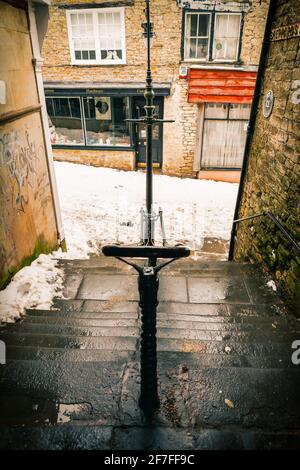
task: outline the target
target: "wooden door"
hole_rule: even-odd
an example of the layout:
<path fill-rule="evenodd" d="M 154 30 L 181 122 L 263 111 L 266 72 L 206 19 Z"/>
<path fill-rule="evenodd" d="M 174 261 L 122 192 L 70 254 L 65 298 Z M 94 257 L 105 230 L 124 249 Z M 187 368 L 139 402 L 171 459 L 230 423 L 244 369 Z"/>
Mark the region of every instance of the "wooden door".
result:
<path fill-rule="evenodd" d="M 146 164 L 146 124 L 136 124 L 134 127 L 135 131 L 134 133 L 137 161 L 138 165 L 139 163 Z M 153 136 L 153 163 L 157 166 L 161 167 L 162 161 L 162 141 L 163 137 L 162 126 L 161 124 L 155 124 L 153 127 L 152 138 Z M 145 116 L 145 112 L 144 108 L 145 104 L 145 98 L 135 98 L 133 105 L 133 113 L 135 118 L 139 118 Z M 157 97 L 159 98 L 155 98 L 154 103 L 156 107 L 156 113 L 161 119 L 163 116 L 163 98 Z"/>

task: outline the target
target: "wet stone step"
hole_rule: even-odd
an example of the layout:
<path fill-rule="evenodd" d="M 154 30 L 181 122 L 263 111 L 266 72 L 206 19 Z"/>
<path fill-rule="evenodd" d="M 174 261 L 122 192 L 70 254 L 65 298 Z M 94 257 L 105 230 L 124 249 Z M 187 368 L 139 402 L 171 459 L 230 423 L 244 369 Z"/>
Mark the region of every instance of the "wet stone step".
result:
<path fill-rule="evenodd" d="M 48 418 L 48 424 L 59 422 L 59 404 L 63 410 L 70 405 L 74 410 L 73 420 L 78 421 L 98 420 L 102 424 L 117 424 L 120 417 L 119 403 L 122 390 L 122 379 L 126 366 L 124 362 L 87 362 L 83 363 L 75 362 L 62 363 L 61 361 L 27 361 L 9 362 L 0 372 L 1 381 L 0 400 L 0 425 L 14 424 L 21 425 L 26 418 L 26 424 L 35 424 L 40 409 L 32 406 L 20 406 L 25 397 L 30 397 L 30 404 L 39 404 L 39 401 L 46 400 L 49 407 L 43 412 L 44 424 Z"/>
<path fill-rule="evenodd" d="M 88 326 L 109 327 L 114 327 L 139 326 L 139 322 L 137 318 L 124 318 L 121 313 L 120 317 L 115 318 L 111 316 L 107 316 L 110 318 L 103 317 L 99 318 L 97 317 L 93 319 L 88 318 L 58 317 L 50 316 L 52 317 L 46 317 L 30 316 L 24 319 L 21 325 L 32 324 L 57 325 L 90 327 Z"/>
<path fill-rule="evenodd" d="M 160 313 L 157 319 L 157 326 L 169 328 L 167 327 L 186 329 L 220 330 L 225 329 L 237 331 L 259 330 L 268 331 L 274 329 L 282 331 L 300 332 L 300 322 L 294 322 L 293 325 L 283 319 L 277 319 L 273 320 L 268 318 L 259 319 L 245 318 L 232 319 L 228 317 L 222 318 L 223 317 L 201 316 L 169 315 Z M 92 319 L 88 318 L 52 317 L 26 316 L 21 325 L 32 324 L 58 325 L 92 327 L 92 326 L 105 327 L 140 326 L 140 320 L 133 318 L 122 318 L 121 314 L 117 319 L 112 316 Z"/>
<path fill-rule="evenodd" d="M 172 314 L 161 312 L 157 316 L 157 321 L 164 321 L 162 322 L 171 321 L 181 323 L 187 327 L 190 324 L 198 324 L 207 323 L 227 325 L 248 326 L 259 327 L 265 328 L 274 325 L 273 328 L 278 327 L 285 327 L 294 331 L 298 331 L 300 327 L 300 322 L 293 318 L 292 320 L 282 317 L 273 317 L 243 316 L 239 317 L 223 316 L 215 316 L 175 314 Z"/>
<path fill-rule="evenodd" d="M 39 317 L 37 318 L 46 317 L 51 317 L 72 318 L 79 318 L 104 319 L 108 318 L 113 319 L 135 319 L 139 316 L 137 310 L 134 312 L 114 312 L 106 311 L 108 312 L 78 311 L 69 311 L 47 310 L 27 310 L 26 317 Z"/>
<path fill-rule="evenodd" d="M 87 259 L 70 260 L 64 259 L 59 259 L 58 264 L 65 269 L 70 271 L 79 270 L 92 270 L 100 268 L 101 269 L 105 268 L 110 269 L 116 269 L 121 271 L 132 272 L 132 269 L 128 266 L 117 260 L 113 258 L 109 258 L 102 256 L 98 256 L 94 257 L 91 257 Z"/>
<path fill-rule="evenodd" d="M 250 325 L 257 326 L 258 328 L 266 326 L 291 328 L 292 331 L 298 331 L 300 328 L 300 322 L 293 318 L 282 317 L 277 316 L 273 317 L 247 316 L 230 316 L 226 315 L 222 316 L 206 315 L 178 314 L 174 313 L 159 312 L 156 320 L 166 322 L 180 322 L 184 327 L 188 328 L 190 324 L 203 323 L 212 323 L 238 325 Z M 93 324 L 107 326 L 114 325 L 119 322 L 129 322 L 125 324 L 134 324 L 138 319 L 138 314 L 125 312 L 121 313 L 115 313 L 73 312 L 62 313 L 59 311 L 54 312 L 50 311 L 35 311 L 35 314 L 28 313 L 22 321 L 28 323 L 73 324 L 72 322 L 88 326 Z"/>
<path fill-rule="evenodd" d="M 176 427 L 187 426 L 239 426 L 249 428 L 278 429 L 299 429 L 300 421 L 300 410 L 298 404 L 298 392 L 300 384 L 300 375 L 297 369 L 261 369 L 245 367 L 210 368 L 184 363 L 172 365 L 171 361 L 161 362 L 158 371 L 159 394 L 161 401 L 161 406 L 157 420 L 167 426 L 171 424 Z M 80 411 L 80 420 L 101 419 L 102 424 L 142 425 L 143 421 L 137 401 L 139 396 L 139 363 L 131 363 L 124 374 L 126 366 L 118 363 L 64 363 L 53 361 L 46 365 L 44 361 L 18 361 L 9 363 L 1 372 L 1 399 L 2 407 L 12 406 L 18 402 L 12 398 L 19 396 L 50 400 L 54 403 L 67 404 L 89 404 Z M 22 424 L 19 414 L 13 414 L 16 424 Z M 27 411 L 34 420 L 35 412 L 32 408 Z M 7 420 L 7 413 L 0 413 L 0 419 Z"/>
<path fill-rule="evenodd" d="M 251 305 L 237 304 L 233 305 L 217 304 L 190 304 L 182 302 L 160 302 L 157 309 L 158 314 L 162 313 L 199 316 L 217 316 L 244 317 L 279 317 L 284 318 L 288 317 L 292 319 L 292 317 L 282 313 L 278 306 L 268 305 Z M 138 302 L 113 303 L 109 303 L 86 301 L 82 310 L 52 309 L 51 310 L 29 309 L 26 312 L 28 316 L 54 316 L 77 316 L 81 314 L 85 316 L 92 313 L 107 314 L 112 313 L 137 314 L 138 310 Z"/>
<path fill-rule="evenodd" d="M 113 299 L 109 301 L 79 300 L 74 300 L 58 299 L 56 298 L 53 302 L 51 307 L 50 312 L 58 310 L 62 312 L 62 314 L 66 312 L 78 312 L 85 311 L 98 313 L 102 312 L 106 313 L 125 312 L 138 312 L 138 301 L 121 301 L 117 299 Z M 28 309 L 28 313 L 33 314 L 35 309 Z"/>
<path fill-rule="evenodd" d="M 108 301 L 101 301 L 85 300 L 83 306 L 82 310 L 90 312 L 105 312 L 109 313 L 109 312 L 113 313 L 118 312 L 132 312 L 136 313 L 138 310 L 138 302 L 136 301 L 125 301 L 121 299 L 117 296 L 117 297 Z"/>
<path fill-rule="evenodd" d="M 277 301 L 277 297 L 271 292 L 266 292 L 264 288 L 259 295 L 257 290 L 253 283 L 255 281 L 249 280 L 249 288 L 246 280 L 240 276 L 216 276 L 210 275 L 210 277 L 202 275 L 201 277 L 191 276 L 161 275 L 158 296 L 160 301 L 168 301 L 187 302 L 199 304 L 214 303 L 245 303 L 249 304 L 253 303 L 254 295 L 256 302 L 263 301 Z M 82 300 L 109 301 L 118 298 L 125 300 L 138 301 L 137 281 L 136 276 L 129 276 L 124 283 L 124 276 L 120 274 L 111 275 L 105 274 L 86 274 L 84 277 L 77 295 L 77 299 Z"/>
<path fill-rule="evenodd" d="M 297 368 L 284 369 L 280 368 L 265 369 L 261 368 L 235 367 L 212 368 L 182 364 L 182 367 L 170 368 L 171 363 L 162 363 L 158 371 L 159 393 L 161 404 L 159 416 L 166 426 L 171 421 L 174 426 L 194 426 L 200 428 L 207 427 L 238 426 L 253 429 L 276 430 L 293 429 L 299 431 L 300 421 L 299 393 L 300 381 L 300 374 Z M 139 370 L 137 366 L 136 370 L 131 369 L 131 380 L 127 387 L 129 393 L 132 397 L 138 395 L 139 385 Z M 137 407 L 135 412 L 132 405 L 130 414 L 124 413 L 124 424 L 130 425 L 138 424 L 140 419 Z M 125 413 L 129 406 L 128 402 L 123 401 L 122 405 Z"/>
<path fill-rule="evenodd" d="M 190 395 L 191 413 L 192 419 L 196 426 L 205 424 L 214 426 L 218 423 L 225 425 L 237 425 L 244 427 L 281 430 L 286 429 L 299 429 L 300 423 L 299 391 L 300 383 L 300 374 L 298 369 L 247 369 L 226 368 L 222 369 L 209 369 L 189 370 Z M 224 399 L 230 400 L 234 408 L 229 408 Z"/>
<path fill-rule="evenodd" d="M 14 346 L 7 346 L 7 362 L 14 360 L 32 360 L 72 362 L 128 362 L 133 360 L 136 356 L 136 351 L 132 350 L 131 351 L 113 350 L 93 350 L 71 349 L 53 348 Z"/>
<path fill-rule="evenodd" d="M 157 337 L 162 338 L 213 341 L 233 340 L 240 341 L 244 340 L 251 341 L 263 341 L 265 340 L 277 342 L 290 342 L 290 344 L 298 337 L 296 333 L 271 328 L 267 329 L 237 329 L 234 325 L 233 327 L 213 329 L 209 328 L 176 328 L 170 323 L 165 327 L 161 327 L 159 322 L 157 330 Z M 92 337 L 115 337 L 116 333 L 120 337 L 133 337 L 138 338 L 140 334 L 140 329 L 138 326 L 134 327 L 129 326 L 117 327 L 109 327 L 93 326 L 87 327 L 79 326 L 55 325 L 22 323 L 23 324 L 10 324 L 5 328 L 2 329 L 1 334 L 21 335 L 24 334 L 47 335 L 75 336 Z"/>
<path fill-rule="evenodd" d="M 7 345 L 24 346 L 30 346 L 52 348 L 90 349 L 119 350 L 135 350 L 137 339 L 133 337 L 121 337 L 116 336 L 107 337 L 105 336 L 91 337 L 59 335 L 35 334 L 25 333 L 23 334 L 16 333 L 12 334 L 2 334 L 0 339 L 2 339 Z"/>
<path fill-rule="evenodd" d="M 209 316 L 209 315 L 216 316 L 230 316 L 234 317 L 255 316 L 263 317 L 284 316 L 282 309 L 277 305 L 264 304 L 260 305 L 253 305 L 237 303 L 238 304 L 226 304 L 222 303 L 214 304 L 210 303 L 204 304 L 195 304 L 180 302 L 160 302 L 157 309 L 157 313 L 163 312 L 175 314 L 193 315 L 202 316 L 200 315 Z"/>
<path fill-rule="evenodd" d="M 62 312 L 67 312 L 71 311 L 76 312 L 82 311 L 95 312 L 109 312 L 113 313 L 118 312 L 132 312 L 136 313 L 138 310 L 138 301 L 123 301 L 117 297 L 108 301 L 90 300 L 76 300 L 56 299 L 53 303 L 53 305 L 50 311 L 60 310 Z M 34 314 L 35 309 L 27 309 L 28 314 Z"/>
<path fill-rule="evenodd" d="M 217 354 L 174 352 L 164 351 L 158 353 L 158 366 L 169 363 L 171 370 L 182 365 L 197 367 L 243 367 L 266 368 L 282 368 L 297 367 L 292 364 L 290 351 L 278 355 L 266 356 L 241 356 L 225 353 Z M 16 346 L 7 346 L 7 362 L 19 360 L 23 361 L 27 360 L 73 362 L 129 362 L 133 360 L 139 360 L 139 351 L 121 351 L 68 349 L 56 348 L 48 348 Z"/>
<path fill-rule="evenodd" d="M 36 425 L 31 427 L 0 427 L 1 438 L 0 445 L 0 450 L 105 450 L 109 449 L 109 444 L 112 434 L 113 427 L 109 426 L 100 426 L 102 425 L 92 426 L 77 425 L 69 426 L 48 426 L 40 427 Z"/>
<path fill-rule="evenodd" d="M 179 367 L 189 368 L 208 367 L 212 368 L 219 367 L 241 367 L 264 368 L 294 368 L 298 367 L 292 363 L 290 351 L 281 352 L 280 354 L 274 354 L 270 356 L 265 355 L 257 356 L 235 355 L 231 353 L 210 354 L 208 353 L 190 353 L 180 352 L 160 351 L 158 354 L 158 360 L 159 368 L 162 363 L 166 369 L 168 367 L 172 370 L 177 367 L 179 371 Z"/>
<path fill-rule="evenodd" d="M 248 338 L 224 340 L 206 340 L 178 338 L 179 339 L 158 337 L 158 351 L 197 352 L 215 354 L 225 354 L 228 350 L 230 354 L 242 356 L 257 356 L 262 354 L 269 355 L 282 353 L 285 355 L 287 351 L 291 351 L 291 342 L 271 341 L 267 339 L 256 341 Z M 139 337 L 124 337 L 76 336 L 36 334 L 25 333 L 23 334 L 15 333 L 13 334 L 2 334 L 1 339 L 5 342 L 7 346 L 26 346 L 52 348 L 77 349 L 123 350 L 136 350 L 139 341 Z"/>
<path fill-rule="evenodd" d="M 213 341 L 220 341 L 229 340 L 244 341 L 242 340 L 257 342 L 266 340 L 276 342 L 283 342 L 291 344 L 294 340 L 298 338 L 298 335 L 289 331 L 287 332 L 283 332 L 273 329 L 269 331 L 255 330 L 246 331 L 242 329 L 238 331 L 229 329 L 219 330 L 215 331 L 196 329 L 179 329 L 173 328 L 172 328 L 171 324 L 169 328 L 157 328 L 157 336 L 161 338 L 196 340 Z"/>
<path fill-rule="evenodd" d="M 162 351 L 192 353 L 221 354 L 227 353 L 240 356 L 253 357 L 261 357 L 262 355 L 271 356 L 273 355 L 278 356 L 282 355 L 284 358 L 289 352 L 292 356 L 291 342 L 275 342 L 264 340 L 263 342 L 247 340 L 243 339 L 242 341 L 235 340 L 221 341 L 214 341 L 178 339 L 158 338 L 158 351 Z"/>
<path fill-rule="evenodd" d="M 36 334 L 59 335 L 91 336 L 108 337 L 114 336 L 123 337 L 136 337 L 140 331 L 138 326 L 126 326 L 114 327 L 96 326 L 92 327 L 60 325 L 28 323 L 24 322 L 21 324 L 8 324 L 6 328 L 3 328 L 0 332 L 0 334 L 18 334 L 29 333 Z"/>
<path fill-rule="evenodd" d="M 183 450 L 187 451 L 200 450 L 238 450 L 242 449 L 257 450 L 276 450 L 281 449 L 298 450 L 300 446 L 300 434 L 288 430 L 277 433 L 243 429 L 235 430 L 205 428 L 200 430 L 192 428 L 179 428 L 159 426 L 143 427 L 137 426 L 125 427 L 71 425 L 72 426 L 49 426 L 42 429 L 38 427 L 29 427 L 0 428 L 1 438 L 0 449 L 17 450 L 132 450 L 152 449 L 157 450 Z"/>
<path fill-rule="evenodd" d="M 257 270 L 256 267 L 248 263 L 238 263 L 225 261 L 211 262 L 200 262 L 196 259 L 194 260 L 187 258 L 178 260 L 173 264 L 169 266 L 165 269 L 166 272 L 170 272 L 177 271 L 184 269 L 189 270 L 198 270 L 205 274 L 213 272 L 220 273 L 230 275 L 239 275 L 242 273 L 251 274 Z"/>

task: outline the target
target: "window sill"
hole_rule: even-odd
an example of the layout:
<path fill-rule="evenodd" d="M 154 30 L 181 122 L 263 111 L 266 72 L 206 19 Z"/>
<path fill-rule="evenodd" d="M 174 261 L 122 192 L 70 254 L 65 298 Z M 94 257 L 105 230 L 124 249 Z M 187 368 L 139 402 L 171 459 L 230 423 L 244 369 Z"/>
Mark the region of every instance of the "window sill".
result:
<path fill-rule="evenodd" d="M 181 62 L 181 63 L 205 65 L 217 65 L 228 64 L 232 65 L 236 64 L 238 66 L 242 66 L 242 63 L 236 60 L 211 60 L 211 61 L 204 59 L 206 60 L 196 59 L 183 59 Z"/>
<path fill-rule="evenodd" d="M 102 66 L 100 67 L 110 66 L 108 67 L 115 66 L 126 65 L 126 61 L 114 62 L 100 62 L 82 61 L 78 62 L 74 61 L 71 61 L 70 64 L 72 66 L 95 67 L 97 67 Z"/>
<path fill-rule="evenodd" d="M 87 150 L 97 150 L 122 151 L 133 151 L 136 149 L 132 146 L 93 146 L 77 144 L 71 145 L 73 144 L 52 144 L 52 148 L 54 149 L 58 149 Z"/>
<path fill-rule="evenodd" d="M 201 165 L 200 171 L 229 171 L 227 172 L 234 171 L 241 171 L 241 167 L 232 167 L 212 166 L 202 167 Z"/>

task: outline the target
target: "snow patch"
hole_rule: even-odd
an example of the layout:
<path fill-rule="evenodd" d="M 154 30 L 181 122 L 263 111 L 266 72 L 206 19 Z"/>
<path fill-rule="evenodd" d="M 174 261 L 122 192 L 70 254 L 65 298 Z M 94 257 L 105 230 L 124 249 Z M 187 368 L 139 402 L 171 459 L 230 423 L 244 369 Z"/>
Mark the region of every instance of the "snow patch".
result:
<path fill-rule="evenodd" d="M 9 285 L 4 290 L 0 291 L 0 321 L 5 322 L 13 322 L 24 314 L 26 308 L 48 309 L 51 305 L 53 297 L 62 295 L 63 279 L 63 271 L 57 267 L 57 260 L 53 259 L 51 255 L 47 255 L 41 254 L 31 265 L 23 268 L 15 275 Z"/>
<path fill-rule="evenodd" d="M 64 162 L 55 162 L 55 167 L 64 226 L 68 248 L 68 253 L 62 256 L 69 258 L 87 258 L 90 253 L 98 253 L 103 244 L 112 242 L 133 244 L 139 242 L 140 228 L 140 209 L 144 206 L 145 194 L 145 183 L 146 175 L 142 172 L 128 172 L 105 168 L 100 168 Z M 238 185 L 229 183 L 173 177 L 162 175 L 154 175 L 153 183 L 154 191 L 154 209 L 156 213 L 159 207 L 163 208 L 165 226 L 168 244 L 184 243 L 196 250 L 201 248 L 204 237 L 217 238 L 229 240 Z M 160 242 L 160 229 L 157 221 L 156 239 Z"/>

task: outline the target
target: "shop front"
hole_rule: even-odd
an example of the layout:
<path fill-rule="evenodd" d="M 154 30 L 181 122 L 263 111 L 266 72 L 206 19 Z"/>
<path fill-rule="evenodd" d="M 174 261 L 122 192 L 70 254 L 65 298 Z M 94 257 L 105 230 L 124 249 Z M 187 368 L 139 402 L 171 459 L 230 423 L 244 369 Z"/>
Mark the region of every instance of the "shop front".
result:
<path fill-rule="evenodd" d="M 77 82 L 68 87 L 64 84 L 45 83 L 46 102 L 53 149 L 55 158 L 62 160 L 126 169 L 133 169 L 137 166 L 143 166 L 145 159 L 146 138 L 145 125 L 128 122 L 126 119 L 138 118 L 144 115 L 144 109 L 145 101 L 143 96 L 144 90 L 142 83 L 127 87 L 93 83 L 85 87 Z M 154 138 L 154 165 L 161 168 L 162 162 L 163 135 L 161 125 L 157 125 L 153 130 Z M 170 95 L 170 84 L 161 84 L 155 88 L 156 99 L 155 97 L 156 112 L 160 118 L 163 118 L 163 111 L 164 97 Z"/>
<path fill-rule="evenodd" d="M 189 87 L 188 102 L 199 104 L 198 145 L 195 157 L 194 170 L 198 172 L 198 177 L 229 180 L 227 181 L 238 180 L 243 161 L 243 156 L 247 130 L 256 77 L 256 71 L 237 70 L 236 68 L 228 69 L 207 69 L 191 68 L 189 76 Z"/>

